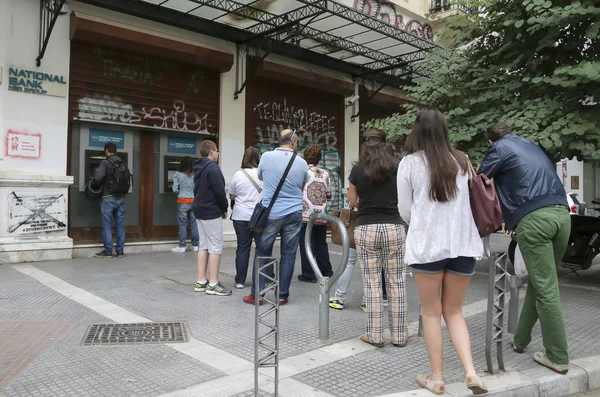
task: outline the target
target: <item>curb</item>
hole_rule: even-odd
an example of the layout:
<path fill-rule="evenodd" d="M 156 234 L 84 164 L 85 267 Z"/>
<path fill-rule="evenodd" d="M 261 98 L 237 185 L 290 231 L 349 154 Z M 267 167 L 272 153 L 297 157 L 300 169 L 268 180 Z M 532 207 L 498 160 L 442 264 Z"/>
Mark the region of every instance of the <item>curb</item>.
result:
<path fill-rule="evenodd" d="M 541 366 L 521 372 L 511 372 L 484 377 L 490 392 L 484 396 L 503 397 L 563 397 L 578 393 L 582 393 L 600 388 L 600 355 L 571 361 L 568 375 L 559 375 Z M 469 397 L 473 395 L 466 387 L 464 383 L 455 383 L 446 386 L 445 396 L 460 397 Z M 383 395 L 379 397 L 432 397 L 431 393 L 423 389 Z"/>

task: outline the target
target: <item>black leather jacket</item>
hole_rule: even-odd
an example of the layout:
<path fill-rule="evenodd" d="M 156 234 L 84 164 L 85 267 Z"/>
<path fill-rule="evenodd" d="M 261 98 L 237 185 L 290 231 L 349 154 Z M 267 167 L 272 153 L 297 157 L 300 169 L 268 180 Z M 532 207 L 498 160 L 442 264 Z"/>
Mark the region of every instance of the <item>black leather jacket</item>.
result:
<path fill-rule="evenodd" d="M 529 213 L 543 207 L 554 205 L 563 205 L 568 208 L 568 204 L 564 187 L 557 173 L 556 166 L 536 144 L 524 138 L 515 135 L 509 134 L 491 145 L 478 171 L 494 181 L 501 204 L 504 219 L 507 229 L 514 230 L 521 219 Z"/>

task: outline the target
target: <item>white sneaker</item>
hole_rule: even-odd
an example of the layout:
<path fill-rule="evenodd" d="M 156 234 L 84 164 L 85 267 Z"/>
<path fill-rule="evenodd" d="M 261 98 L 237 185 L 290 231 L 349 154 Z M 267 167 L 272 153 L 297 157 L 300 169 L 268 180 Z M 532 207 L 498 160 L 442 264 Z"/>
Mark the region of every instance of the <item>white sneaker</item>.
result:
<path fill-rule="evenodd" d="M 193 252 L 197 252 L 199 251 L 199 247 L 195 246 L 193 246 L 192 249 Z"/>
<path fill-rule="evenodd" d="M 175 253 L 185 253 L 186 249 L 185 247 L 176 247 L 171 250 L 171 251 Z"/>
<path fill-rule="evenodd" d="M 244 287 L 244 285 L 242 284 L 235 284 L 235 288 L 239 289 L 243 289 Z"/>

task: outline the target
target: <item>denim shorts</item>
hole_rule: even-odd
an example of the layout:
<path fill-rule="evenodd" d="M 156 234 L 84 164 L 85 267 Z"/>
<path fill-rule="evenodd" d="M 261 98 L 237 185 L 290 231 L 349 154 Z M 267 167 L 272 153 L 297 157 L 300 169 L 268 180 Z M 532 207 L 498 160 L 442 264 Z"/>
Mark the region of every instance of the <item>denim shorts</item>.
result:
<path fill-rule="evenodd" d="M 471 276 L 475 274 L 475 266 L 476 262 L 475 258 L 469 257 L 457 257 L 424 264 L 414 264 L 410 265 L 414 273 L 415 272 L 430 274 L 435 274 L 443 272 L 446 272 L 461 276 Z"/>

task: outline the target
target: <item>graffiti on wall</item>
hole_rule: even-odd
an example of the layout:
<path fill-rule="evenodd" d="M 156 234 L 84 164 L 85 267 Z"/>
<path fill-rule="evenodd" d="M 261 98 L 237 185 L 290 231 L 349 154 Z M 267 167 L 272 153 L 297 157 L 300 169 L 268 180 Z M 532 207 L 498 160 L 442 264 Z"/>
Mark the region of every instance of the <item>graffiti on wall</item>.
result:
<path fill-rule="evenodd" d="M 9 213 L 8 232 L 11 234 L 21 234 L 40 233 L 65 230 L 67 213 L 66 208 L 66 197 L 62 194 L 42 194 L 36 193 L 12 191 L 8 197 Z"/>
<path fill-rule="evenodd" d="M 430 41 L 434 39 L 433 30 L 429 24 L 407 18 L 399 13 L 395 4 L 384 0 L 354 0 L 354 8 L 383 22 L 393 25 L 414 35 Z"/>
<path fill-rule="evenodd" d="M 201 115 L 196 112 L 191 112 L 186 110 L 186 103 L 182 100 L 174 100 L 172 107 L 167 109 L 159 107 L 145 107 L 135 104 L 130 104 L 122 102 L 119 98 L 114 98 L 106 96 L 100 98 L 88 97 L 84 97 L 79 100 L 79 119 L 85 119 L 147 125 L 148 121 L 155 127 L 181 130 L 191 132 L 197 132 L 208 133 L 208 114 Z"/>
<path fill-rule="evenodd" d="M 343 164 L 335 127 L 335 117 L 293 106 L 285 98 L 281 101 L 264 101 L 257 104 L 253 109 L 255 119 L 267 121 L 267 123 L 256 125 L 256 134 L 257 149 L 262 153 L 275 149 L 278 145 L 278 141 L 281 131 L 286 128 L 295 128 L 301 130 L 298 134 L 298 153 L 301 157 L 305 148 L 310 145 L 316 144 L 321 146 L 322 152 L 321 166 L 331 174 L 333 196 L 328 210 L 339 207 L 343 199 L 342 192 L 342 182 L 339 174 Z"/>

